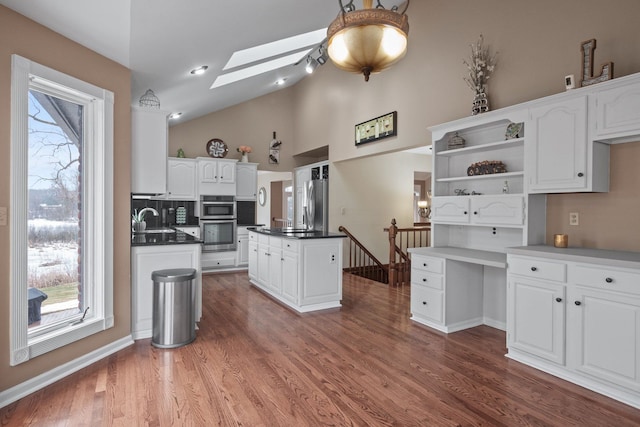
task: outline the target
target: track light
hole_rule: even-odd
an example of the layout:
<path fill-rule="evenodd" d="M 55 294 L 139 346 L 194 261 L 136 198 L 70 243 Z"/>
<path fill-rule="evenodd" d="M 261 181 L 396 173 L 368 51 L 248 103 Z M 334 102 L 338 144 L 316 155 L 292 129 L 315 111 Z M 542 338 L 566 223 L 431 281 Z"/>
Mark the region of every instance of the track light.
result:
<path fill-rule="evenodd" d="M 329 57 L 327 52 L 323 47 L 321 44 L 318 49 L 319 56 L 317 59 L 317 60 L 320 65 L 324 65 L 328 59 Z"/>
<path fill-rule="evenodd" d="M 308 55 L 307 59 L 307 63 L 305 69 L 308 74 L 312 74 L 318 66 L 319 62 L 315 59 Z"/>

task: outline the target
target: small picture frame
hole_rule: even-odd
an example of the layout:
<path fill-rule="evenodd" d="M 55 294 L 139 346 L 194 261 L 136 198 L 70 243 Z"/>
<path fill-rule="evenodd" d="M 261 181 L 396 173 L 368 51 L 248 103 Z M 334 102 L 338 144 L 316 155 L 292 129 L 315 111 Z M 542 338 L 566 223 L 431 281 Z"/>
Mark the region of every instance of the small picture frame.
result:
<path fill-rule="evenodd" d="M 575 88 L 575 76 L 572 74 L 570 75 L 565 76 L 565 86 L 566 90 L 570 90 Z"/>

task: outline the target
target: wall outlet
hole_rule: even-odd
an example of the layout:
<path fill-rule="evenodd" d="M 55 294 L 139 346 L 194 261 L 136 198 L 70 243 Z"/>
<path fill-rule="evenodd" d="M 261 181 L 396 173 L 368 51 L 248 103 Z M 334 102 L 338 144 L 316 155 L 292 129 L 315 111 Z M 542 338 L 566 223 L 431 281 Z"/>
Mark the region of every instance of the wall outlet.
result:
<path fill-rule="evenodd" d="M 330 254 L 330 256 L 329 263 L 332 264 L 336 262 L 336 258 L 335 254 L 331 253 L 333 254 Z"/>
<path fill-rule="evenodd" d="M 570 212 L 569 215 L 569 225 L 578 226 L 579 224 L 579 213 L 577 212 Z"/>
<path fill-rule="evenodd" d="M 7 207 L 0 207 L 0 226 L 6 226 L 7 224 L 8 219 L 7 216 Z"/>
<path fill-rule="evenodd" d="M 492 238 L 493 237 L 498 237 L 498 232 L 496 227 L 493 227 L 491 231 Z"/>

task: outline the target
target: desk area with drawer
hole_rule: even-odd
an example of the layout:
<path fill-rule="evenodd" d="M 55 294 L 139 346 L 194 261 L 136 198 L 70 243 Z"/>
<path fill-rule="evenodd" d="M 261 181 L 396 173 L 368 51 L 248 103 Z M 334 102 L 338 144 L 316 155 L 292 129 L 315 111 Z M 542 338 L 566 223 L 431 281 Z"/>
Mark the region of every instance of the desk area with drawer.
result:
<path fill-rule="evenodd" d="M 484 324 L 500 329 L 505 330 L 505 303 L 504 299 L 506 283 L 506 255 L 503 253 L 455 247 L 423 247 L 407 249 L 411 254 L 411 304 L 412 320 L 446 333 L 450 333 Z"/>
<path fill-rule="evenodd" d="M 634 406 L 640 409 L 640 253 L 579 248 L 557 248 L 545 246 L 507 248 L 507 337 L 508 357 Z"/>

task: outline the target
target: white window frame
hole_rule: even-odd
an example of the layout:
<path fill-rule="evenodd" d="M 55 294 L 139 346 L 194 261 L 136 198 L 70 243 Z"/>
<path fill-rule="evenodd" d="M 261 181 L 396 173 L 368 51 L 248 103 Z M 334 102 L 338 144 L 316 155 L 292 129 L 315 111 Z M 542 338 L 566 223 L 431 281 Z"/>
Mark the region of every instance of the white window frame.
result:
<path fill-rule="evenodd" d="M 112 327 L 114 323 L 113 314 L 113 121 L 114 97 L 113 93 L 14 54 L 12 58 L 11 113 L 11 174 L 10 281 L 11 285 L 10 330 L 10 365 L 14 366 L 53 350 Z M 84 321 L 76 324 L 66 324 L 46 332 L 29 336 L 28 329 L 27 253 L 28 171 L 28 94 L 32 84 L 55 92 L 70 94 L 78 99 L 85 99 L 85 117 L 84 146 L 82 153 L 83 173 L 82 195 L 83 239 L 83 286 L 90 287 L 90 311 Z"/>

